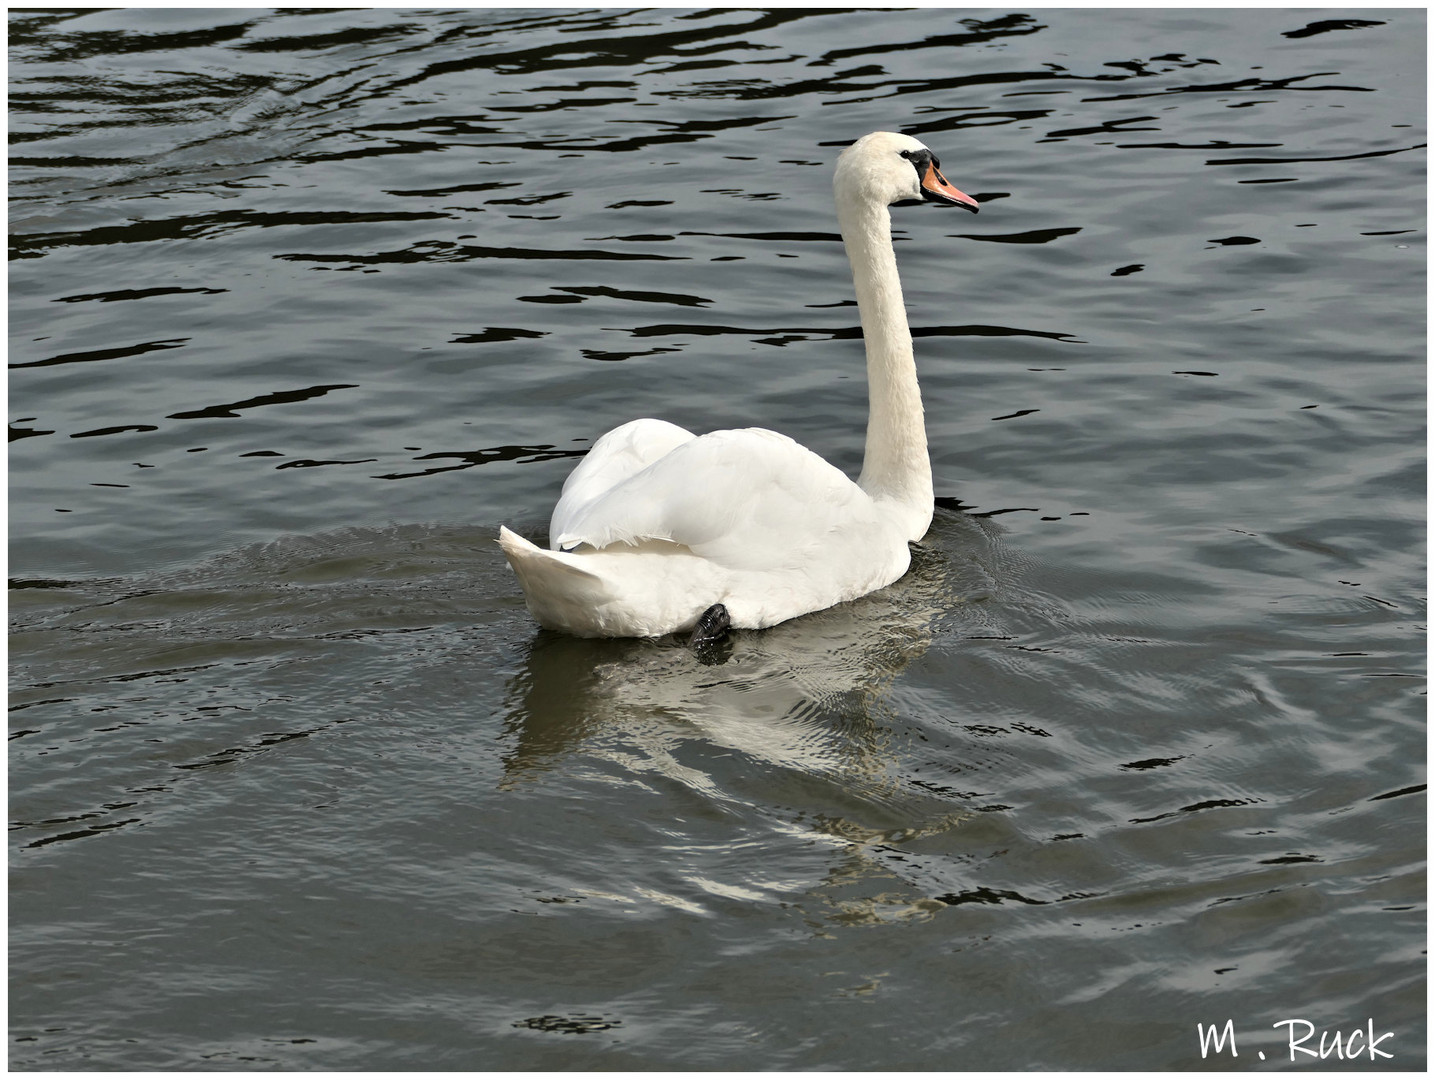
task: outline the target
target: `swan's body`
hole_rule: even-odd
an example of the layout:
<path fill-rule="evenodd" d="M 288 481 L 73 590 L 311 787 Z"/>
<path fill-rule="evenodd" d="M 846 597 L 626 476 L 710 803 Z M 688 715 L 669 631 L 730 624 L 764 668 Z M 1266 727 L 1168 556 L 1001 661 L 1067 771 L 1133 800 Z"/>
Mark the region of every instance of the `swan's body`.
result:
<path fill-rule="evenodd" d="M 544 626 L 584 636 L 641 637 L 690 630 L 712 605 L 723 604 L 733 628 L 761 628 L 867 594 L 902 577 L 910 563 L 909 542 L 921 539 L 932 520 L 933 490 L 919 388 L 890 232 L 890 203 L 923 198 L 976 210 L 977 202 L 948 185 L 929 149 L 908 136 L 878 131 L 858 140 L 839 157 L 834 182 L 839 222 L 852 269 L 866 348 L 870 406 L 864 466 L 858 482 L 786 436 L 756 427 L 697 435 L 662 420 L 637 419 L 604 435 L 568 478 L 551 521 L 548 551 L 501 527 L 499 542 L 520 579 L 531 614 Z"/>

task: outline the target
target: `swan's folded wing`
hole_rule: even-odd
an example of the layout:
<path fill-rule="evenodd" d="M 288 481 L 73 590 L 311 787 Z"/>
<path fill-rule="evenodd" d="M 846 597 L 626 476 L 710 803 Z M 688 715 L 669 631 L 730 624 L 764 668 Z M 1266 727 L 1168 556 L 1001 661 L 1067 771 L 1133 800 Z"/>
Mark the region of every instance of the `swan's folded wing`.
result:
<path fill-rule="evenodd" d="M 692 432 L 665 421 L 648 418 L 632 421 L 610 431 L 599 439 L 566 480 L 550 521 L 551 546 L 556 550 L 563 546 L 558 538 L 572 533 L 575 523 L 591 504 L 619 484 L 650 466 L 680 445 L 695 438 Z"/>
<path fill-rule="evenodd" d="M 582 543 L 597 548 L 659 540 L 681 545 L 706 558 L 735 568 L 791 559 L 796 563 L 833 531 L 871 515 L 871 501 L 845 474 L 785 435 L 756 428 L 713 432 L 681 443 L 652 464 L 615 485 L 577 511 L 554 536 L 555 546 L 568 550 Z"/>

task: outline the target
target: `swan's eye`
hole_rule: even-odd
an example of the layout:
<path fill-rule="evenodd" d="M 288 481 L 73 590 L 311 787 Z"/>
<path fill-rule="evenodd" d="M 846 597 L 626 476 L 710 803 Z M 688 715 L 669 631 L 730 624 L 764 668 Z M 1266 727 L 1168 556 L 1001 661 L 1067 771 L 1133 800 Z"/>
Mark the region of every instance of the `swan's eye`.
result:
<path fill-rule="evenodd" d="M 920 182 L 929 165 L 934 159 L 930 151 L 925 149 L 900 151 L 900 156 L 909 162 L 914 169 Z"/>

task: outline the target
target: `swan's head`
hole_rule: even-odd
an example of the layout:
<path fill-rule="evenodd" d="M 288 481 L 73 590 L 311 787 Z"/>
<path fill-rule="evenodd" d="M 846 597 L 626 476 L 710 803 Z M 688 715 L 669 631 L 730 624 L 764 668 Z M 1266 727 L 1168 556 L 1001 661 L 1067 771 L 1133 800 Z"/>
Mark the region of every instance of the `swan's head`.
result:
<path fill-rule="evenodd" d="M 904 201 L 921 200 L 962 207 L 973 212 L 979 209 L 978 202 L 951 185 L 941 173 L 937 157 L 919 140 L 899 133 L 879 131 L 865 135 L 843 151 L 838 159 L 833 185 L 839 199 L 854 199 L 888 205 Z"/>

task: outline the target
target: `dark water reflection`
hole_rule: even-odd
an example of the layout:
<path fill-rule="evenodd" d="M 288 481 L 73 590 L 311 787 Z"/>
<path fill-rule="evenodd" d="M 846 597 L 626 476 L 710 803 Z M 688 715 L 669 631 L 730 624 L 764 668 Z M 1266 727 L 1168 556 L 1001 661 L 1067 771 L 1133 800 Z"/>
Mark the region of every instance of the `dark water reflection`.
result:
<path fill-rule="evenodd" d="M 10 543 L 11 1068 L 1188 1069 L 1291 1061 L 1278 1020 L 1391 1031 L 1392 1058 L 1339 1065 L 1419 1069 L 1425 1058 L 1424 13 L 1287 11 L 159 10 L 10 12 Z M 852 137 L 884 126 L 924 138 L 982 215 L 896 210 L 898 250 L 922 377 L 940 508 L 909 576 L 881 594 L 695 655 L 673 642 L 584 642 L 536 631 L 493 538 L 501 522 L 538 535 L 571 464 L 617 422 L 652 414 L 701 430 L 755 424 L 784 430 L 855 474 L 866 407 L 856 313 L 830 202 L 831 161 Z M 1202 1059 L 1194 1028 L 1230 1018 L 1242 1056 Z"/>

